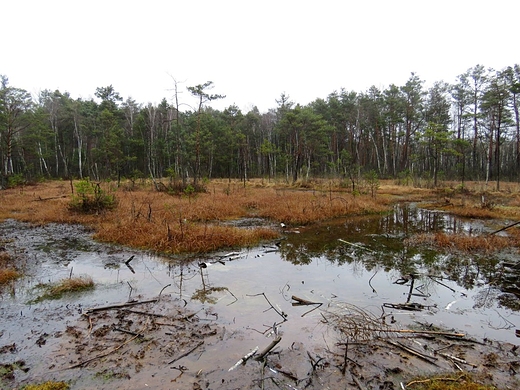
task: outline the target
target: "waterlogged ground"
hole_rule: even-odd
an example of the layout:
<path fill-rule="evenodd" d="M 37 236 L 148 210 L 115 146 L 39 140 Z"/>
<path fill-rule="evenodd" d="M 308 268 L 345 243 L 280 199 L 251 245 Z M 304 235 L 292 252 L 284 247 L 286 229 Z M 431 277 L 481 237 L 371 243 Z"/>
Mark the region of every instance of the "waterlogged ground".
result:
<path fill-rule="evenodd" d="M 26 277 L 2 289 L 0 297 L 0 388 L 11 388 L 52 379 L 69 381 L 73 388 L 137 389 L 148 388 L 268 388 L 343 388 L 353 386 L 380 389 L 397 389 L 415 376 L 464 369 L 504 388 L 517 388 L 518 362 L 516 328 L 520 326 L 517 257 L 515 248 L 497 255 L 468 257 L 455 253 L 439 253 L 406 245 L 406 239 L 419 232 L 442 231 L 482 235 L 507 225 L 509 221 L 464 221 L 439 212 L 399 205 L 390 215 L 345 219 L 311 228 L 286 228 L 282 241 L 258 248 L 191 259 L 165 258 L 92 241 L 90 232 L 79 226 L 50 225 L 33 226 L 10 220 L 0 224 L 1 245 L 20 261 Z M 35 303 L 42 292 L 39 285 L 81 275 L 91 275 L 96 285 L 95 290 Z M 274 341 L 280 341 L 265 360 L 248 359 L 244 364 L 234 364 L 258 346 L 257 356 Z M 419 329 L 429 332 L 464 333 L 465 337 L 451 335 L 397 333 L 388 331 Z M 394 344 L 399 343 L 427 355 L 421 358 Z M 244 229 L 258 220 L 240 224 Z M 130 302 L 133 306 L 113 307 Z"/>

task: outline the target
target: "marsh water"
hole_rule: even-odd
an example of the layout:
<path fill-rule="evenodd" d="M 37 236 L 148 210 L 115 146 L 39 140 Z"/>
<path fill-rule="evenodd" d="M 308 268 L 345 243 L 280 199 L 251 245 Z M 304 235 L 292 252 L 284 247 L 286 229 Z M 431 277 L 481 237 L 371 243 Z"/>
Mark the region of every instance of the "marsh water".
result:
<path fill-rule="evenodd" d="M 274 329 L 292 339 L 309 342 L 324 340 L 323 313 L 346 304 L 356 306 L 377 317 L 385 314 L 398 328 L 409 328 L 418 322 L 465 333 L 477 338 L 516 342 L 515 329 L 520 325 L 518 292 L 516 282 L 520 273 L 520 264 L 514 249 L 490 256 L 482 255 L 466 256 L 453 251 L 441 252 L 409 246 L 406 240 L 416 233 L 442 232 L 483 235 L 507 225 L 508 221 L 480 221 L 460 219 L 441 212 L 426 210 L 412 204 L 404 204 L 385 215 L 344 218 L 316 226 L 285 228 L 281 241 L 254 248 L 181 260 L 94 241 L 89 231 L 79 226 L 52 225 L 34 226 L 10 220 L 0 224 L 0 230 L 5 248 L 18 253 L 25 263 L 26 276 L 12 285 L 4 287 L 0 296 L 0 347 L 15 342 L 19 349 L 31 350 L 44 334 L 50 348 L 57 348 L 60 340 L 51 336 L 75 321 L 85 308 L 165 295 L 172 296 L 183 306 L 206 317 L 237 335 L 237 344 L 229 347 L 246 350 Z M 41 292 L 39 285 L 73 276 L 89 275 L 97 287 L 92 291 L 34 303 Z M 294 305 L 294 297 L 321 305 Z M 241 228 L 253 228 L 254 221 L 242 221 Z M 224 360 L 230 351 L 219 351 Z M 246 339 L 248 348 L 239 346 Z M 37 349 L 32 358 L 38 359 Z"/>

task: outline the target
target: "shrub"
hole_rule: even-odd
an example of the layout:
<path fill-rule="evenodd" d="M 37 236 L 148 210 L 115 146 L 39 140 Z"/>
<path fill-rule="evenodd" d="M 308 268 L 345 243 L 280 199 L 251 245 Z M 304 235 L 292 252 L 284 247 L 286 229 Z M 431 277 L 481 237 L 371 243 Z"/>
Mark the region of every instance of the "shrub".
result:
<path fill-rule="evenodd" d="M 85 213 L 98 213 L 107 210 L 112 209 L 116 207 L 116 199 L 114 194 L 108 194 L 101 188 L 99 183 L 92 183 L 89 179 L 79 181 L 79 182 L 74 185 L 76 193 L 73 196 L 68 208 L 73 211 Z"/>

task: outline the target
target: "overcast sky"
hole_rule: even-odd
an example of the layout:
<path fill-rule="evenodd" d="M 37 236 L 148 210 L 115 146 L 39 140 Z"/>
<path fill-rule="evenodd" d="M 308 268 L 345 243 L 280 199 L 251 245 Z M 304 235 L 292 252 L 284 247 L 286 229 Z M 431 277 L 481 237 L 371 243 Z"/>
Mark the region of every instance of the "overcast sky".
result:
<path fill-rule="evenodd" d="M 276 106 L 276 101 L 283 91 L 296 103 L 305 104 L 341 88 L 361 92 L 373 85 L 384 88 L 391 84 L 403 85 L 413 71 L 429 84 L 439 80 L 454 82 L 457 75 L 478 64 L 498 69 L 520 63 L 518 18 L 520 9 L 520 0 L 475 1 L 457 0 L 341 0 L 334 1 L 250 0 L 148 1 L 90 0 L 4 0 L 2 6 L 2 40 L 0 46 L 0 74 L 8 76 L 11 86 L 23 88 L 36 95 L 43 89 L 67 91 L 75 98 L 92 98 L 97 87 L 112 85 L 124 99 L 131 97 L 139 103 L 159 103 L 163 97 L 173 102 L 173 77 L 179 82 L 180 101 L 193 104 L 185 87 L 214 81 L 212 93 L 226 95 L 226 99 L 211 105 L 219 110 L 234 104 L 246 112 L 255 104 L 262 113 Z"/>

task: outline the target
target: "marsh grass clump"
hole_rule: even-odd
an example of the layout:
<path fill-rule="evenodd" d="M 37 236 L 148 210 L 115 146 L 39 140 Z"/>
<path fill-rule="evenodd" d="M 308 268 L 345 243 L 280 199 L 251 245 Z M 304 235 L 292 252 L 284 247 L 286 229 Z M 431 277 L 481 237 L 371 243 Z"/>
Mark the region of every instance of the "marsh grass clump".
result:
<path fill-rule="evenodd" d="M 20 389 L 25 390 L 66 390 L 70 389 L 70 387 L 67 383 L 63 382 L 60 382 L 49 381 L 39 384 L 32 384 L 24 386 Z"/>
<path fill-rule="evenodd" d="M 38 297 L 34 302 L 40 302 L 44 300 L 51 300 L 58 299 L 62 298 L 65 294 L 77 293 L 94 289 L 95 286 L 93 280 L 90 276 L 84 276 L 80 277 L 73 277 L 59 281 L 58 282 L 44 285 L 39 285 L 38 287 L 44 290 L 44 294 Z"/>
<path fill-rule="evenodd" d="M 474 236 L 459 234 L 448 234 L 441 231 L 436 233 L 420 233 L 404 241 L 406 244 L 415 245 L 426 245 L 437 248 L 446 249 L 453 249 L 467 253 L 490 253 L 504 249 L 518 246 L 520 243 L 520 237 L 516 237 L 512 236 L 508 237 L 495 235 L 482 235 Z"/>
<path fill-rule="evenodd" d="M 18 278 L 22 275 L 12 266 L 10 256 L 5 250 L 0 253 L 0 286 L 6 284 Z"/>
<path fill-rule="evenodd" d="M 422 378 L 415 379 L 406 384 L 406 387 L 414 390 L 496 390 L 495 386 L 481 384 L 475 381 L 473 378 L 466 374 L 464 374 L 457 376 L 453 374 L 448 374 L 442 377 Z"/>

